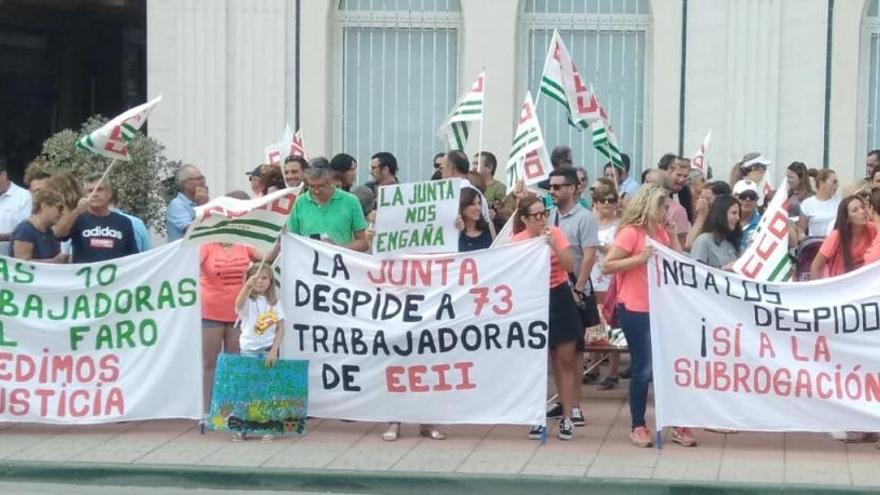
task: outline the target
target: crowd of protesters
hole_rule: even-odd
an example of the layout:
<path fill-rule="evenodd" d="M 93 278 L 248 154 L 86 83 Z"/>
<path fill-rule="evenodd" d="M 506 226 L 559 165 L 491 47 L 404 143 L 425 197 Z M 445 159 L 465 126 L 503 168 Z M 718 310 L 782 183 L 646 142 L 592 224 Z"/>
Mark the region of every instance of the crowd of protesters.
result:
<path fill-rule="evenodd" d="M 549 361 L 558 400 L 550 402 L 547 418 L 558 418 L 557 438 L 568 441 L 585 421 L 581 398 L 582 385 L 596 382 L 603 391 L 615 388 L 621 378 L 628 378 L 632 444 L 645 448 L 653 442 L 645 417 L 652 372 L 646 261 L 653 254 L 648 238 L 709 266 L 728 271 L 747 248 L 774 193 L 766 172 L 772 163 L 759 153 L 749 153 L 733 166 L 729 181 L 714 180 L 710 170 L 695 169 L 688 159 L 667 153 L 655 168 L 643 168 L 641 184 L 631 176 L 630 158 L 624 154 L 621 168 L 607 163 L 602 176 L 590 183 L 585 170 L 574 165 L 570 148 L 562 145 L 552 151 L 549 179 L 530 188 L 520 182 L 510 189 L 496 179 L 498 162 L 492 153 L 482 150 L 470 159 L 459 150 L 436 154 L 426 175 L 432 179 L 457 178 L 462 180 L 457 223 L 460 252 L 490 248 L 509 219 L 513 224 L 510 242 L 541 237 L 551 246 L 549 293 Z M 150 238 L 143 221 L 115 207 L 114 185 L 95 174 L 78 180 L 67 172 L 48 173 L 45 162 L 34 161 L 25 172 L 25 189 L 9 181 L 5 163 L 0 159 L 0 252 L 16 258 L 51 263 L 83 263 L 109 260 L 150 249 Z M 786 167 L 790 255 L 797 263 L 796 280 L 818 279 L 843 274 L 880 259 L 880 149 L 867 154 L 865 178 L 841 188 L 834 170 L 809 168 L 799 161 Z M 247 173 L 252 193 L 232 191 L 227 196 L 240 199 L 262 196 L 290 186 L 300 191 L 286 226 L 290 232 L 362 252 L 370 251 L 378 188 L 398 183 L 398 162 L 392 153 L 378 152 L 369 159 L 371 181 L 356 186 L 358 161 L 344 152 L 329 159 L 290 156 L 280 165 L 261 164 Z M 260 356 L 270 366 L 277 358 L 285 317 L 272 282 L 270 264 L 278 249 L 264 254 L 243 245 L 212 243 L 201 246 L 202 328 L 205 412 L 209 406 L 214 371 L 220 351 Z M 168 242 L 183 238 L 195 217 L 195 208 L 209 200 L 205 177 L 195 165 L 183 165 L 173 177 L 177 192 L 167 207 L 166 226 Z M 605 335 L 616 325 L 623 330 L 630 359 L 629 368 L 619 371 L 620 353 L 597 353 L 588 336 Z M 689 427 L 673 428 L 672 440 L 686 447 L 698 444 Z M 446 433 L 431 425 L 420 425 L 420 434 L 439 441 Z M 399 439 L 401 424 L 391 423 L 381 437 L 390 442 Z M 533 425 L 528 438 L 546 438 L 548 425 Z M 607 361 L 607 375 L 600 380 L 601 363 Z"/>

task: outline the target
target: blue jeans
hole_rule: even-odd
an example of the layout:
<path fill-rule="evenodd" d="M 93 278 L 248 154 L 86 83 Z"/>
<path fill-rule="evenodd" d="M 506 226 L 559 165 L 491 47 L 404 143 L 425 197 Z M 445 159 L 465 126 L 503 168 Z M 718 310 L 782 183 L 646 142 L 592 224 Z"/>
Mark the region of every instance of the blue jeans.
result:
<path fill-rule="evenodd" d="M 635 312 L 626 310 L 623 305 L 617 305 L 618 320 L 626 339 L 631 359 L 631 375 L 629 387 L 629 400 L 632 428 L 645 426 L 645 415 L 649 384 L 652 378 L 652 362 L 649 312 Z"/>

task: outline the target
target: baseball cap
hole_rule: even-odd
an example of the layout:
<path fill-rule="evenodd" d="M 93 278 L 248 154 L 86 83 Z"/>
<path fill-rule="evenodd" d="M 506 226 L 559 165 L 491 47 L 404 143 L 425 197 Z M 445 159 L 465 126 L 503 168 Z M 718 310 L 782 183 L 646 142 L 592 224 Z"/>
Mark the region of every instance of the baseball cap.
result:
<path fill-rule="evenodd" d="M 748 191 L 752 191 L 760 197 L 761 195 L 757 184 L 753 181 L 746 179 L 744 179 L 737 182 L 733 188 L 733 195 L 738 196 L 742 193 Z"/>
<path fill-rule="evenodd" d="M 246 172 L 246 176 L 251 177 L 255 176 L 259 177 L 261 173 L 262 163 L 261 165 L 257 165 L 252 171 Z"/>

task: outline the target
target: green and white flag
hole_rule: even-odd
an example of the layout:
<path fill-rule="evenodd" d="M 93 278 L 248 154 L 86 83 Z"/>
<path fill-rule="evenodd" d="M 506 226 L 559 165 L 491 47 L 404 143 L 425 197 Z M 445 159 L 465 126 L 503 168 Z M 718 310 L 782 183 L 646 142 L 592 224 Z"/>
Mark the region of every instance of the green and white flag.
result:
<path fill-rule="evenodd" d="M 485 70 L 479 74 L 469 91 L 462 96 L 445 120 L 438 132 L 439 137 L 447 140 L 451 149 L 463 150 L 468 138 L 468 122 L 481 121 L 483 114 Z"/>
<path fill-rule="evenodd" d="M 266 252 L 272 249 L 294 205 L 299 188 L 288 188 L 251 200 L 240 200 L 228 197 L 219 197 L 195 209 L 195 218 L 186 238 L 200 242 L 228 242 L 251 245 Z"/>
<path fill-rule="evenodd" d="M 129 161 L 127 146 L 135 136 L 137 132 L 146 120 L 148 115 L 152 109 L 163 97 L 159 96 L 151 101 L 125 111 L 88 135 L 76 140 L 76 147 L 108 158 Z"/>
<path fill-rule="evenodd" d="M 540 92 L 561 104 L 566 110 L 569 123 L 579 130 L 587 129 L 590 123 L 601 118 L 600 112 L 601 108 L 593 94 L 592 88 L 588 88 L 584 81 L 558 32 L 555 29 L 546 58 L 540 83 Z"/>
<path fill-rule="evenodd" d="M 547 178 L 551 169 L 549 157 L 546 151 L 543 135 L 537 116 L 533 99 L 529 91 L 521 108 L 519 119 L 507 165 L 506 181 L 508 189 L 513 187 L 518 180 L 523 179 L 527 186 L 541 181 Z"/>
<path fill-rule="evenodd" d="M 620 150 L 618 143 L 606 111 L 590 87 L 590 91 L 599 112 L 600 118 L 592 122 L 591 127 L 593 147 L 609 159 L 614 166 L 621 170 L 623 169 L 623 163 Z"/>
<path fill-rule="evenodd" d="M 796 269 L 789 254 L 789 246 L 788 235 L 790 227 L 790 222 L 786 205 L 788 198 L 787 183 L 784 179 L 761 218 L 757 228 L 751 238 L 749 246 L 741 256 L 733 264 L 733 271 L 751 279 L 761 282 L 781 282 L 790 281 Z"/>

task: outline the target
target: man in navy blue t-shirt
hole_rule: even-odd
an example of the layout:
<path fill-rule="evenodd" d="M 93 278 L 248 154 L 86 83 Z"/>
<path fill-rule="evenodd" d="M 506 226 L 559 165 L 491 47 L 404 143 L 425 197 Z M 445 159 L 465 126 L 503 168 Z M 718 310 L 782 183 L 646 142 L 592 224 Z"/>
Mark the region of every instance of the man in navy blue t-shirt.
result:
<path fill-rule="evenodd" d="M 87 197 L 94 192 L 89 203 L 88 211 L 80 214 L 71 227 L 69 234 L 72 250 L 72 263 L 86 263 L 110 260 L 139 252 L 131 222 L 128 218 L 109 209 L 111 194 L 111 187 L 107 180 L 100 181 L 101 174 L 94 174 L 87 177 L 85 183 L 85 193 Z"/>

